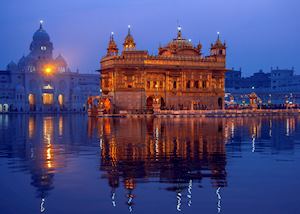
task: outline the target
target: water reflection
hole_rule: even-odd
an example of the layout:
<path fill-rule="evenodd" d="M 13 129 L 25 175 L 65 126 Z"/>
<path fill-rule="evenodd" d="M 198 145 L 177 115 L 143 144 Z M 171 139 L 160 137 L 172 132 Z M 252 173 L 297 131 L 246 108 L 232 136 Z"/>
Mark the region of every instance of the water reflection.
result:
<path fill-rule="evenodd" d="M 2 140 L 0 144 L 0 164 L 2 159 L 8 160 L 9 169 L 13 172 L 20 172 L 31 173 L 31 185 L 36 189 L 36 197 L 40 199 L 40 211 L 44 212 L 47 208 L 47 199 L 55 186 L 55 174 L 64 172 L 68 165 L 68 160 L 72 157 L 81 157 L 87 155 L 99 160 L 99 168 L 102 179 L 107 182 L 111 192 L 106 199 L 111 201 L 111 206 L 116 208 L 118 204 L 125 204 L 131 213 L 137 205 L 136 199 L 139 195 L 136 191 L 139 185 L 147 183 L 158 184 L 163 184 L 164 191 L 171 193 L 176 202 L 175 206 L 177 211 L 183 211 L 183 203 L 185 209 L 193 206 L 193 194 L 196 190 L 205 186 L 204 182 L 209 181 L 216 196 L 216 209 L 219 214 L 222 210 L 222 191 L 231 185 L 228 179 L 228 160 L 234 158 L 241 158 L 244 152 L 249 152 L 263 154 L 269 153 L 274 154 L 286 151 L 293 151 L 295 146 L 294 138 L 299 138 L 299 118 L 295 117 L 253 118 L 231 118 L 227 119 L 207 118 L 185 118 L 165 119 L 159 118 L 137 119 L 129 119 L 87 118 L 81 115 L 73 116 L 14 116 L 0 115 L 0 135 Z M 125 195 L 118 195 L 118 192 L 125 192 Z"/>
<path fill-rule="evenodd" d="M 227 185 L 226 174 L 226 161 L 225 142 L 227 141 L 224 128 L 225 124 L 225 120 L 210 119 L 211 120 L 203 119 L 194 120 L 188 119 L 184 120 L 180 119 L 170 120 L 165 119 L 131 120 L 119 120 L 100 119 L 90 123 L 89 129 L 99 128 L 101 147 L 101 159 L 100 170 L 104 172 L 103 178 L 107 179 L 113 195 L 115 196 L 116 189 L 122 186 L 127 192 L 126 198 L 130 210 L 132 208 L 134 197 L 133 193 L 136 187 L 139 182 L 157 182 L 169 184 L 166 190 L 174 192 L 177 199 L 177 210 L 181 211 L 181 197 L 183 197 L 183 192 L 187 192 L 188 202 L 189 206 L 191 205 L 192 193 L 192 184 L 194 180 L 200 186 L 202 179 L 210 179 L 213 187 L 223 187 Z"/>

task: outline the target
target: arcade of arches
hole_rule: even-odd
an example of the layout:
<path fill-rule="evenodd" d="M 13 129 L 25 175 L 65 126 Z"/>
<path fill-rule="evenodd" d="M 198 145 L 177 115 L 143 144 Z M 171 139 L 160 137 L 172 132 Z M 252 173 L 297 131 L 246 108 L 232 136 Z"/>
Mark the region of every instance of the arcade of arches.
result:
<path fill-rule="evenodd" d="M 53 93 L 43 93 L 42 96 L 43 105 L 47 106 L 51 106 L 55 104 L 55 99 L 56 99 Z M 37 98 L 35 94 L 29 94 L 28 96 L 29 110 L 31 111 L 35 111 L 37 110 L 36 107 Z M 59 94 L 57 97 L 57 102 L 60 109 L 63 110 L 65 106 L 64 105 L 64 96 L 63 94 Z"/>

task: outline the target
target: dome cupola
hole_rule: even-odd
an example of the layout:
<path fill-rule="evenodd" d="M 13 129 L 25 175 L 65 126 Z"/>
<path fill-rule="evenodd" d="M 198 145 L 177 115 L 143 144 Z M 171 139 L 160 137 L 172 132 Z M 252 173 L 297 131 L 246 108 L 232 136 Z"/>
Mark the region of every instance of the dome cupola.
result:
<path fill-rule="evenodd" d="M 126 51 L 135 50 L 136 46 L 136 44 L 135 44 L 133 36 L 131 34 L 131 27 L 132 26 L 128 25 L 128 33 L 123 44 L 123 48 L 125 48 L 122 50 Z"/>
<path fill-rule="evenodd" d="M 43 21 L 40 21 L 40 26 L 38 30 L 34 33 L 33 37 L 33 41 L 45 42 L 49 42 L 50 41 L 50 37 L 47 32 L 43 29 Z"/>
<path fill-rule="evenodd" d="M 118 50 L 117 45 L 114 40 L 114 34 L 112 31 L 110 38 L 107 50 L 107 56 L 114 56 L 118 55 Z"/>
<path fill-rule="evenodd" d="M 33 37 L 33 41 L 31 42 L 30 49 L 30 54 L 33 58 L 38 59 L 52 59 L 53 45 L 51 41 L 50 42 L 50 37 L 43 27 L 43 21 L 40 21 L 40 25 L 38 30 L 34 33 Z"/>
<path fill-rule="evenodd" d="M 218 34 L 216 42 L 213 44 L 211 44 L 211 51 L 210 51 L 212 56 L 225 56 L 226 54 L 226 42 L 222 43 L 220 39 L 220 34 L 218 31 L 217 36 Z"/>
<path fill-rule="evenodd" d="M 194 47 L 191 41 L 191 40 L 184 39 L 182 36 L 182 28 L 179 26 L 177 29 L 177 37 L 170 42 L 164 47 L 160 47 L 159 50 L 159 55 L 169 56 L 171 55 L 190 56 L 199 56 L 201 50 L 199 50 L 199 47 Z"/>

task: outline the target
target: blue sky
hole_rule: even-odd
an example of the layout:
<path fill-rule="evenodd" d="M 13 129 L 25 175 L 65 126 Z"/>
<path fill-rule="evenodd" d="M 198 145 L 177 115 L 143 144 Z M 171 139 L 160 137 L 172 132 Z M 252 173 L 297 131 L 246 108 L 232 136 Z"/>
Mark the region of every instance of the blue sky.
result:
<path fill-rule="evenodd" d="M 41 18 L 45 23 L 45 28 L 50 35 L 55 49 L 55 54 L 63 54 L 67 59 L 72 69 L 79 68 L 81 72 L 91 72 L 99 68 L 99 62 L 106 50 L 110 32 L 114 30 L 116 40 L 120 48 L 127 31 L 127 24 L 132 25 L 132 32 L 137 44 L 137 49 L 147 49 L 151 53 L 156 53 L 159 43 L 165 44 L 176 36 L 177 21 L 182 27 L 184 36 L 195 43 L 202 42 L 204 54 L 208 54 L 210 43 L 216 39 L 216 32 L 220 30 L 222 39 L 226 40 L 228 47 L 227 67 L 243 68 L 245 76 L 262 69 L 269 71 L 271 66 L 275 67 L 288 68 L 294 67 L 300 74 L 300 15 L 299 10 L 300 2 L 296 0 L 166 0 L 111 0 L 107 1 L 97 0 L 45 0 L 41 1 L 33 0 L 22 1 L 18 0 L 1 0 L 0 7 L 0 24 L 1 28 L 0 41 L 0 69 L 4 69 L 11 60 L 18 61 L 21 56 L 28 53 L 32 35 L 38 27 Z"/>

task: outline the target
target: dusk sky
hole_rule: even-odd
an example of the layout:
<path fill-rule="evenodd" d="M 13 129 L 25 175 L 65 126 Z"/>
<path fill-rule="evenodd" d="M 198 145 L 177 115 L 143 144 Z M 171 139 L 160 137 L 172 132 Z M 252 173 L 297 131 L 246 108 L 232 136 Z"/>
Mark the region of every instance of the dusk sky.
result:
<path fill-rule="evenodd" d="M 204 54 L 208 54 L 210 43 L 215 41 L 218 31 L 220 31 L 222 40 L 226 40 L 228 51 L 227 67 L 242 67 L 244 76 L 262 69 L 269 71 L 271 67 L 290 68 L 294 66 L 297 73 L 300 74 L 300 25 L 299 0 L 179 0 L 112 0 L 108 1 L 98 0 L 45 0 L 41 1 L 31 0 L 22 1 L 18 0 L 1 0 L 0 7 L 0 24 L 1 28 L 0 41 L 0 69 L 5 69 L 7 64 L 13 59 L 17 63 L 24 53 L 27 56 L 33 33 L 38 29 L 40 19 L 45 21 L 44 27 L 51 37 L 55 50 L 55 55 L 61 53 L 67 60 L 72 70 L 78 68 L 82 72 L 92 72 L 99 68 L 99 61 L 106 51 L 109 36 L 111 31 L 115 32 L 115 38 L 121 50 L 128 24 L 132 25 L 132 33 L 139 49 L 146 49 L 151 53 L 156 54 L 159 44 L 166 44 L 176 36 L 177 22 L 181 24 L 184 37 L 191 40 L 196 44 L 201 40 Z"/>

